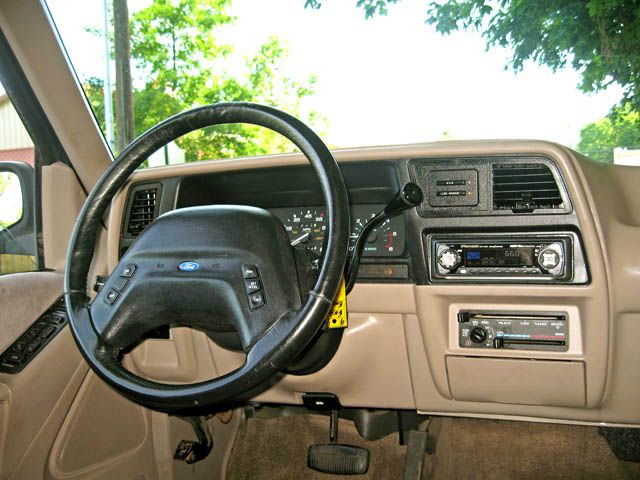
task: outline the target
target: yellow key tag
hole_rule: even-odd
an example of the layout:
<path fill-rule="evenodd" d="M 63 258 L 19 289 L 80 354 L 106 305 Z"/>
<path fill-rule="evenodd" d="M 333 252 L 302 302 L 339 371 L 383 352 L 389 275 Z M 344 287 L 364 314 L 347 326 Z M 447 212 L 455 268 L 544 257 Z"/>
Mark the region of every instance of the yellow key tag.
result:
<path fill-rule="evenodd" d="M 343 277 L 340 284 L 337 295 L 328 318 L 328 328 L 331 329 L 348 328 L 347 308 L 346 297 L 345 282 Z"/>

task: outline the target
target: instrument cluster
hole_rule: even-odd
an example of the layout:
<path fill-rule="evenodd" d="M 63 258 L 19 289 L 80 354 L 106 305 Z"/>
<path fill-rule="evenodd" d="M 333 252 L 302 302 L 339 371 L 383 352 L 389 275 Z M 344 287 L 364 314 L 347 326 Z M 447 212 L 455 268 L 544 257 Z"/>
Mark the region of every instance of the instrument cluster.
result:
<path fill-rule="evenodd" d="M 308 249 L 319 255 L 322 251 L 324 236 L 327 229 L 327 218 L 325 206 L 311 206 L 309 207 L 294 207 L 269 209 L 272 213 L 282 221 L 293 246 L 303 244 Z M 399 216 L 387 221 L 371 232 L 365 245 L 363 255 L 373 257 L 393 257 L 402 255 L 405 244 L 405 236 L 403 218 Z M 349 252 L 353 249 L 355 242 L 360 231 L 371 218 L 385 206 L 381 205 L 354 205 L 350 207 L 351 229 L 349 240 Z"/>

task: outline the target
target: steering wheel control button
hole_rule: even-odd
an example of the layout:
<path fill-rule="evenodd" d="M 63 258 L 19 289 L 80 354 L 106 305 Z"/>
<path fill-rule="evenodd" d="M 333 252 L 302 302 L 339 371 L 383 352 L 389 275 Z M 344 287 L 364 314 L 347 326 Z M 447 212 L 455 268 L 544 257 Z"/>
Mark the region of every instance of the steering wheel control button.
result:
<path fill-rule="evenodd" d="M 112 287 L 120 292 L 122 292 L 127 285 L 129 281 L 129 279 L 125 277 L 120 277 L 115 279 L 112 285 Z"/>
<path fill-rule="evenodd" d="M 245 280 L 245 287 L 248 295 L 262 290 L 262 286 L 260 280 L 258 279 L 248 279 L 250 280 Z"/>
<path fill-rule="evenodd" d="M 200 264 L 194 261 L 184 261 L 178 265 L 178 269 L 184 272 L 194 272 L 200 269 Z"/>
<path fill-rule="evenodd" d="M 119 292 L 113 288 L 105 295 L 105 302 L 110 305 L 114 304 L 119 297 L 120 296 L 120 292 Z"/>
<path fill-rule="evenodd" d="M 249 307 L 253 310 L 262 307 L 265 303 L 265 296 L 263 290 L 262 282 L 260 276 L 257 266 L 250 264 L 244 264 L 242 267 L 242 275 L 244 279 L 245 288 L 248 298 Z"/>
<path fill-rule="evenodd" d="M 264 295 L 262 291 L 258 291 L 249 295 L 249 300 L 250 306 L 253 310 L 254 309 L 262 307 L 265 303 Z"/>
<path fill-rule="evenodd" d="M 252 279 L 259 278 L 259 274 L 258 269 L 255 265 L 243 265 L 242 268 L 243 274 L 243 278 L 246 279 Z"/>
<path fill-rule="evenodd" d="M 136 270 L 137 270 L 137 266 L 133 264 L 129 264 L 124 267 L 124 268 L 120 276 L 124 278 L 130 278 L 134 275 Z"/>

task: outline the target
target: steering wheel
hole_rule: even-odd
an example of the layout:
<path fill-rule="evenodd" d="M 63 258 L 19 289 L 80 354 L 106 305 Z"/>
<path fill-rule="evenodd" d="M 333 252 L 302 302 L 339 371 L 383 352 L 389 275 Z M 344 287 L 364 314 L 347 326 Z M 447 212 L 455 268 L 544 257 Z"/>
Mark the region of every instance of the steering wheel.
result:
<path fill-rule="evenodd" d="M 348 244 L 349 216 L 347 192 L 340 169 L 326 146 L 312 130 L 294 117 L 273 108 L 250 103 L 224 103 L 201 107 L 178 114 L 153 127 L 128 146 L 102 176 L 90 194 L 78 218 L 70 242 L 65 273 L 65 297 L 70 325 L 77 345 L 92 369 L 106 382 L 126 397 L 149 408 L 167 412 L 186 412 L 234 400 L 262 385 L 289 365 L 319 331 L 330 310 L 343 274 Z M 218 205 L 178 209 L 160 216 L 147 227 L 125 254 L 93 301 L 88 296 L 87 283 L 98 232 L 103 217 L 113 198 L 137 167 L 156 150 L 185 134 L 201 128 L 232 123 L 246 123 L 268 128 L 291 140 L 310 161 L 318 177 L 328 213 L 325 243 L 317 280 L 309 293 L 301 291 L 293 251 L 281 221 L 265 210 L 249 206 Z M 245 355 L 244 365 L 227 374 L 204 382 L 188 384 L 165 384 L 140 377 L 122 367 L 122 354 L 142 340 L 147 332 L 167 324 L 193 327 L 212 334 L 238 332 Z M 250 293 L 258 287 L 263 296 Z"/>

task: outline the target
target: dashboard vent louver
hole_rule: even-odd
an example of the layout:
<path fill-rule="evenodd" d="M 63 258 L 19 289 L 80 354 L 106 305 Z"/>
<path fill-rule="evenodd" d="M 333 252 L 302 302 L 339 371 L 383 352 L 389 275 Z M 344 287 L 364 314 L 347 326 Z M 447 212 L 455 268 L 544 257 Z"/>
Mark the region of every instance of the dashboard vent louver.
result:
<path fill-rule="evenodd" d="M 127 232 L 131 237 L 136 237 L 157 217 L 157 204 L 159 189 L 158 187 L 149 187 L 136 190 L 133 194 L 130 204 L 130 208 L 127 225 Z"/>
<path fill-rule="evenodd" d="M 510 210 L 516 213 L 530 213 L 537 209 L 564 209 L 563 199 L 554 176 L 549 167 L 544 164 L 537 163 L 533 164 L 496 164 L 492 165 L 493 185 L 493 210 Z"/>

